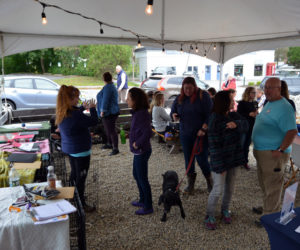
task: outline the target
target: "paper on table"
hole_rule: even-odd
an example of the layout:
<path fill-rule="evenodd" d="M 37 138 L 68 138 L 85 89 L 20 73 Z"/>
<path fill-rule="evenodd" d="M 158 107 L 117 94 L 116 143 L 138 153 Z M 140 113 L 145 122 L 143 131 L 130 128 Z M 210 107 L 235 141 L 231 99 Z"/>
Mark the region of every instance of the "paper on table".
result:
<path fill-rule="evenodd" d="M 60 216 L 49 219 L 41 221 L 39 221 L 34 217 L 32 217 L 33 220 L 35 225 L 43 224 L 47 224 L 56 222 L 63 221 L 67 220 L 69 218 L 68 215 L 64 215 Z"/>
<path fill-rule="evenodd" d="M 69 202 L 65 200 L 62 200 L 62 201 L 42 206 L 36 207 L 35 206 L 32 210 L 34 217 L 36 217 L 37 220 L 42 221 L 40 220 L 45 220 L 59 216 L 71 213 L 76 211 L 76 208 Z"/>

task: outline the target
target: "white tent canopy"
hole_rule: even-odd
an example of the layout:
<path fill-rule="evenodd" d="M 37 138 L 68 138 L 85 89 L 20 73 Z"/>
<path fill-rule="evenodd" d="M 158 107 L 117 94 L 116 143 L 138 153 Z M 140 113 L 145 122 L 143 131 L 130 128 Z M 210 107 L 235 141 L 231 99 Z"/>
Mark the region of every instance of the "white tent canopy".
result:
<path fill-rule="evenodd" d="M 56 0 L 37 1 L 33 0 L 0 0 L 0 31 L 3 39 L 0 39 L 0 56 L 5 56 L 17 53 L 44 48 L 88 44 L 123 44 L 136 45 L 139 36 L 143 45 L 162 48 L 162 43 L 166 49 L 174 49 L 179 50 L 182 44 L 184 51 L 189 51 L 191 44 L 194 49 L 191 53 L 195 53 L 195 47 L 198 47 L 200 55 L 204 55 L 206 50 L 207 57 L 222 64 L 226 61 L 238 55 L 253 51 L 279 48 L 289 46 L 300 46 L 300 0 L 212 0 L 154 0 L 153 15 L 147 17 L 144 12 L 148 0 L 66 0 L 62 1 Z M 50 5 L 56 5 L 64 9 L 81 14 L 94 20 L 88 20 L 76 15 L 69 14 L 57 8 L 49 6 L 45 8 L 48 24 L 42 26 L 41 21 L 42 6 L 40 2 Z M 97 21 L 103 22 L 104 35 L 99 33 L 100 25 Z M 110 27 L 106 25 L 119 27 L 131 31 L 127 32 L 117 28 Z M 217 50 L 212 50 L 215 43 Z"/>

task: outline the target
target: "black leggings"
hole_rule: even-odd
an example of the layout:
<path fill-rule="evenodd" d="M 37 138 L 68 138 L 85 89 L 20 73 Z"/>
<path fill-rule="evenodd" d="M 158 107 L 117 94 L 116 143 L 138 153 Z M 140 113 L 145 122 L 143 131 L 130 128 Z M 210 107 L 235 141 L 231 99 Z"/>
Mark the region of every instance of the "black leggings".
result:
<path fill-rule="evenodd" d="M 107 136 L 108 142 L 108 144 L 112 145 L 114 149 L 118 149 L 118 135 L 116 131 L 115 124 L 116 120 L 118 117 L 118 115 L 109 115 L 111 116 L 103 117 L 102 119 L 105 130 Z"/>
<path fill-rule="evenodd" d="M 90 154 L 89 156 L 81 157 L 74 157 L 69 155 L 69 159 L 71 167 L 71 170 L 70 181 L 73 186 L 73 182 L 74 183 L 78 191 L 82 205 L 85 205 L 84 190 L 85 192 L 85 181 L 87 176 L 90 163 Z"/>

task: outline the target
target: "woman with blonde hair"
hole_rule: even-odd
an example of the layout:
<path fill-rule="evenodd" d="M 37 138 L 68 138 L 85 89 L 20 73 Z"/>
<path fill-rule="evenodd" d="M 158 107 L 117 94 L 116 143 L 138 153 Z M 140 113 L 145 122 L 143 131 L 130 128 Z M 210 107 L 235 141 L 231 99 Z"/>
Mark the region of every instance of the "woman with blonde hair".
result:
<path fill-rule="evenodd" d="M 248 164 L 248 159 L 249 147 L 251 143 L 251 137 L 253 128 L 255 121 L 255 119 L 258 113 L 258 104 L 255 100 L 256 96 L 256 89 L 253 87 L 247 87 L 244 92 L 242 96 L 242 100 L 239 103 L 237 108 L 237 112 L 245 118 L 247 119 L 249 125 L 249 129 L 247 133 L 244 133 L 244 135 L 242 135 L 242 145 L 246 162 L 244 166 L 248 171 L 250 168 Z"/>
<path fill-rule="evenodd" d="M 83 206 L 86 212 L 91 212 L 96 209 L 87 205 L 84 198 L 85 182 L 87 176 L 90 163 L 91 145 L 92 145 L 90 133 L 88 128 L 97 125 L 98 120 L 95 101 L 91 100 L 88 102 L 84 102 L 82 106 L 77 107 L 79 99 L 80 91 L 76 87 L 70 86 L 62 85 L 57 96 L 56 119 L 55 123 L 58 127 L 60 132 L 61 138 L 62 151 L 69 155 L 69 159 L 71 167 L 71 171 L 70 182 L 76 185 Z M 84 109 L 90 109 L 90 116 L 83 114 Z"/>
<path fill-rule="evenodd" d="M 169 121 L 171 121 L 171 117 L 169 116 L 164 108 L 164 96 L 162 93 L 158 93 L 154 96 L 153 101 L 153 105 L 151 108 L 150 113 L 152 113 L 152 124 L 154 128 L 159 134 L 164 135 L 166 131 L 168 124 Z M 163 143 L 164 141 L 162 137 L 160 135 L 158 141 L 159 143 Z"/>

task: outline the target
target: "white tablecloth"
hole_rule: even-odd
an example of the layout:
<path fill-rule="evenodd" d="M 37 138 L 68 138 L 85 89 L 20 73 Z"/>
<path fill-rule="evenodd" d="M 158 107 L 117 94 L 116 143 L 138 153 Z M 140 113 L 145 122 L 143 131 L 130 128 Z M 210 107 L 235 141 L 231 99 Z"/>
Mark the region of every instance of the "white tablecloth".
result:
<path fill-rule="evenodd" d="M 69 238 L 69 220 L 48 224 L 38 225 L 34 225 L 32 218 L 24 211 L 18 213 L 14 212 L 9 212 L 8 208 L 17 198 L 25 194 L 23 187 L 19 186 L 20 187 L 6 188 L 0 188 L 0 250 L 36 250 L 59 250 L 59 249 L 63 250 L 70 249 Z"/>

